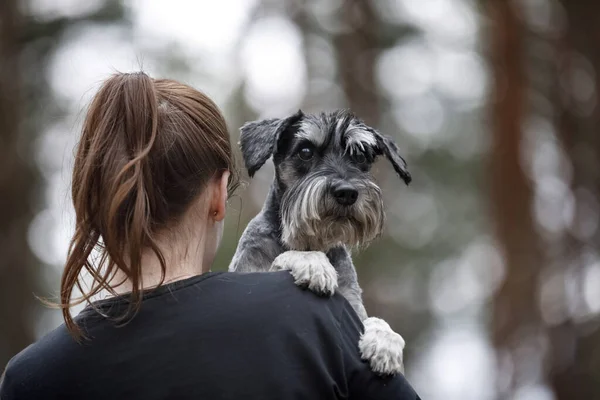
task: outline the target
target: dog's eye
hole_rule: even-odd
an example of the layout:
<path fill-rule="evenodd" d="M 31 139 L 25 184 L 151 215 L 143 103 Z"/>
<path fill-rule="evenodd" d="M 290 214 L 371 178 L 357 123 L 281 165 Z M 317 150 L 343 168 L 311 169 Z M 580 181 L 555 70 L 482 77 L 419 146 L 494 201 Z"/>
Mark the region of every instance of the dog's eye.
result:
<path fill-rule="evenodd" d="M 360 153 L 357 153 L 352 156 L 354 161 L 359 164 L 362 164 L 366 162 L 366 157 L 364 154 Z"/>
<path fill-rule="evenodd" d="M 301 148 L 298 154 L 299 158 L 304 161 L 308 161 L 308 160 L 312 159 L 313 155 L 313 149 L 312 149 L 309 147 L 305 147 Z"/>

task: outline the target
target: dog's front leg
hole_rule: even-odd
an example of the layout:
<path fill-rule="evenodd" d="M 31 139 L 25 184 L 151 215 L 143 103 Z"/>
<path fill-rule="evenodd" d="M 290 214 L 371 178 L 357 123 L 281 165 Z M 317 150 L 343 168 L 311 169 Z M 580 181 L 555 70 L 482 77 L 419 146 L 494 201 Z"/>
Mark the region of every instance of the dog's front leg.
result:
<path fill-rule="evenodd" d="M 403 357 L 403 351 L 405 342 L 402 336 L 392 330 L 390 326 L 382 319 L 375 317 L 369 317 L 363 321 L 364 329 L 358 344 L 362 359 L 369 362 L 372 370 L 380 374 L 387 375 L 404 372 Z"/>
<path fill-rule="evenodd" d="M 349 252 L 343 247 L 336 247 L 327 251 L 327 257 L 336 270 L 338 275 L 338 292 L 343 295 L 353 308 L 359 317 L 361 321 L 364 321 L 368 316 L 362 300 L 362 290 L 359 285 L 355 267 L 354 266 Z"/>
<path fill-rule="evenodd" d="M 305 287 L 318 294 L 329 296 L 333 295 L 338 286 L 338 279 L 337 272 L 324 252 L 316 251 L 296 251 L 290 250 L 282 253 L 276 257 L 271 266 L 271 271 L 282 270 L 289 270 L 295 281 L 298 286 Z"/>
<path fill-rule="evenodd" d="M 362 299 L 362 290 L 359 285 L 356 271 L 349 253 L 344 247 L 338 247 L 329 251 L 328 256 L 338 273 L 338 290 L 348 301 L 364 324 L 364 331 L 358 344 L 361 356 L 365 360 L 369 361 L 372 370 L 383 375 L 403 373 L 404 369 L 403 362 L 403 351 L 405 342 L 401 335 L 393 331 L 385 321 L 376 317 L 368 317 Z"/>

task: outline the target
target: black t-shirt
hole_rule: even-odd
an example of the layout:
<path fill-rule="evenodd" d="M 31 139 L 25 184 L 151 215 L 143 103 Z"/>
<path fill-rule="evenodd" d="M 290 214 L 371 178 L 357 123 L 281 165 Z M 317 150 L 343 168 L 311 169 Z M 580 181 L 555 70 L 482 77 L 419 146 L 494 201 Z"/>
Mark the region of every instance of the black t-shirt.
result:
<path fill-rule="evenodd" d="M 379 378 L 359 356 L 358 343 L 363 326 L 347 301 L 337 293 L 333 298 L 323 298 L 296 287 L 289 272 L 241 274 L 214 272 L 168 284 L 145 294 L 141 309 L 127 324 L 119 326 L 90 308 L 84 309 L 76 319 L 92 339 L 79 345 L 73 340 L 63 325 L 22 351 L 9 362 L 0 389 L 0 400 L 27 399 L 262 399 L 420 399 L 402 376 Z M 119 297 L 96 302 L 104 314 L 118 313 L 127 305 L 127 299 Z"/>

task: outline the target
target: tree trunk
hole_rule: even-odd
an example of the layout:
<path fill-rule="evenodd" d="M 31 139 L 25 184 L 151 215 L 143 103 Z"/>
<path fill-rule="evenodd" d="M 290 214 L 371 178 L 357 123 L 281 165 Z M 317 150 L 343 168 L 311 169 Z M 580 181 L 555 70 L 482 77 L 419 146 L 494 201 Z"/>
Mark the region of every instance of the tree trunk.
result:
<path fill-rule="evenodd" d="M 511 2 L 503 0 L 491 0 L 486 4 L 491 22 L 491 69 L 493 81 L 491 113 L 490 192 L 491 215 L 496 235 L 505 263 L 505 279 L 493 300 L 492 340 L 497 350 L 500 362 L 507 361 L 514 368 L 500 371 L 509 382 L 510 391 L 524 383 L 531 364 L 522 359 L 519 348 L 536 342 L 536 336 L 540 327 L 540 315 L 537 305 L 537 286 L 542 259 L 532 213 L 533 190 L 520 162 L 521 144 L 523 137 L 522 126 L 526 112 L 526 93 L 527 85 L 524 64 L 524 33 L 518 14 Z"/>
<path fill-rule="evenodd" d="M 36 262 L 27 242 L 27 231 L 34 214 L 32 199 L 32 193 L 38 183 L 28 139 L 23 133 L 21 127 L 23 103 L 19 65 L 22 35 L 23 19 L 20 14 L 18 0 L 1 0 L 0 5 L 0 203 L 0 366 L 2 370 L 10 357 L 31 343 L 34 339 L 33 319 L 31 315 L 34 310 L 33 285 Z"/>
<path fill-rule="evenodd" d="M 600 92 L 600 49 L 597 44 L 600 39 L 600 4 L 593 1 L 570 1 L 562 0 L 562 9 L 565 13 L 567 24 L 565 35 L 556 42 L 559 62 L 556 83 L 558 96 L 555 101 L 557 113 L 557 129 L 565 151 L 573 168 L 572 190 L 576 193 L 583 189 L 600 200 L 600 131 L 600 109 L 597 104 Z M 577 322 L 570 319 L 550 329 L 550 347 L 552 351 L 550 374 L 550 382 L 558 400 L 577 399 L 600 399 L 600 353 L 597 348 L 600 341 L 600 333 L 597 316 L 595 321 Z M 574 56 L 584 57 L 593 67 L 593 71 L 586 71 L 595 76 L 593 99 L 588 99 L 588 105 L 593 102 L 589 113 L 581 113 L 582 104 L 569 92 L 574 89 L 569 85 L 565 92 L 559 83 L 564 82 L 572 83 L 575 76 Z M 599 251 L 600 232 L 597 228 L 595 233 L 586 239 L 567 232 L 563 249 L 563 257 L 565 265 L 573 265 L 577 274 L 581 274 L 586 263 L 582 258 L 585 248 Z M 579 196 L 575 196 L 575 221 L 583 221 L 591 216 L 585 215 L 586 209 Z"/>
<path fill-rule="evenodd" d="M 375 64 L 379 43 L 376 29 L 380 24 L 370 1 L 364 0 L 345 0 L 339 10 L 341 22 L 345 28 L 344 32 L 338 34 L 333 37 L 333 41 L 336 51 L 341 84 L 346 96 L 349 108 L 369 125 L 377 126 L 380 117 L 379 100 L 375 82 Z"/>

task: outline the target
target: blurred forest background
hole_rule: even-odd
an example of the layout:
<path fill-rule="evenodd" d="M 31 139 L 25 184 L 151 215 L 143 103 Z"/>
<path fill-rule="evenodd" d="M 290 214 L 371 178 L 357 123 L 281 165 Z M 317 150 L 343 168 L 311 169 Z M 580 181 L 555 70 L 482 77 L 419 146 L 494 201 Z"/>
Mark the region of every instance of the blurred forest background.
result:
<path fill-rule="evenodd" d="M 385 236 L 355 258 L 368 312 L 386 319 L 406 340 L 406 374 L 423 399 L 492 399 L 547 400 L 600 399 L 600 131 L 599 84 L 600 52 L 600 2 L 591 0 L 172 0 L 1 0 L 0 5 L 0 369 L 17 352 L 62 322 L 58 312 L 43 308 L 33 295 L 56 296 L 73 218 L 69 189 L 72 157 L 85 106 L 102 80 L 114 71 L 143 69 L 152 75 L 180 79 L 210 94 L 225 111 L 235 143 L 241 123 L 258 118 L 286 115 L 300 108 L 311 111 L 348 107 L 381 131 L 396 138 L 415 180 L 406 188 L 384 160 L 377 164 L 376 175 L 386 195 L 388 222 Z M 274 172 L 270 163 L 232 200 L 224 241 L 215 270 L 226 269 L 245 224 L 259 210 Z"/>

